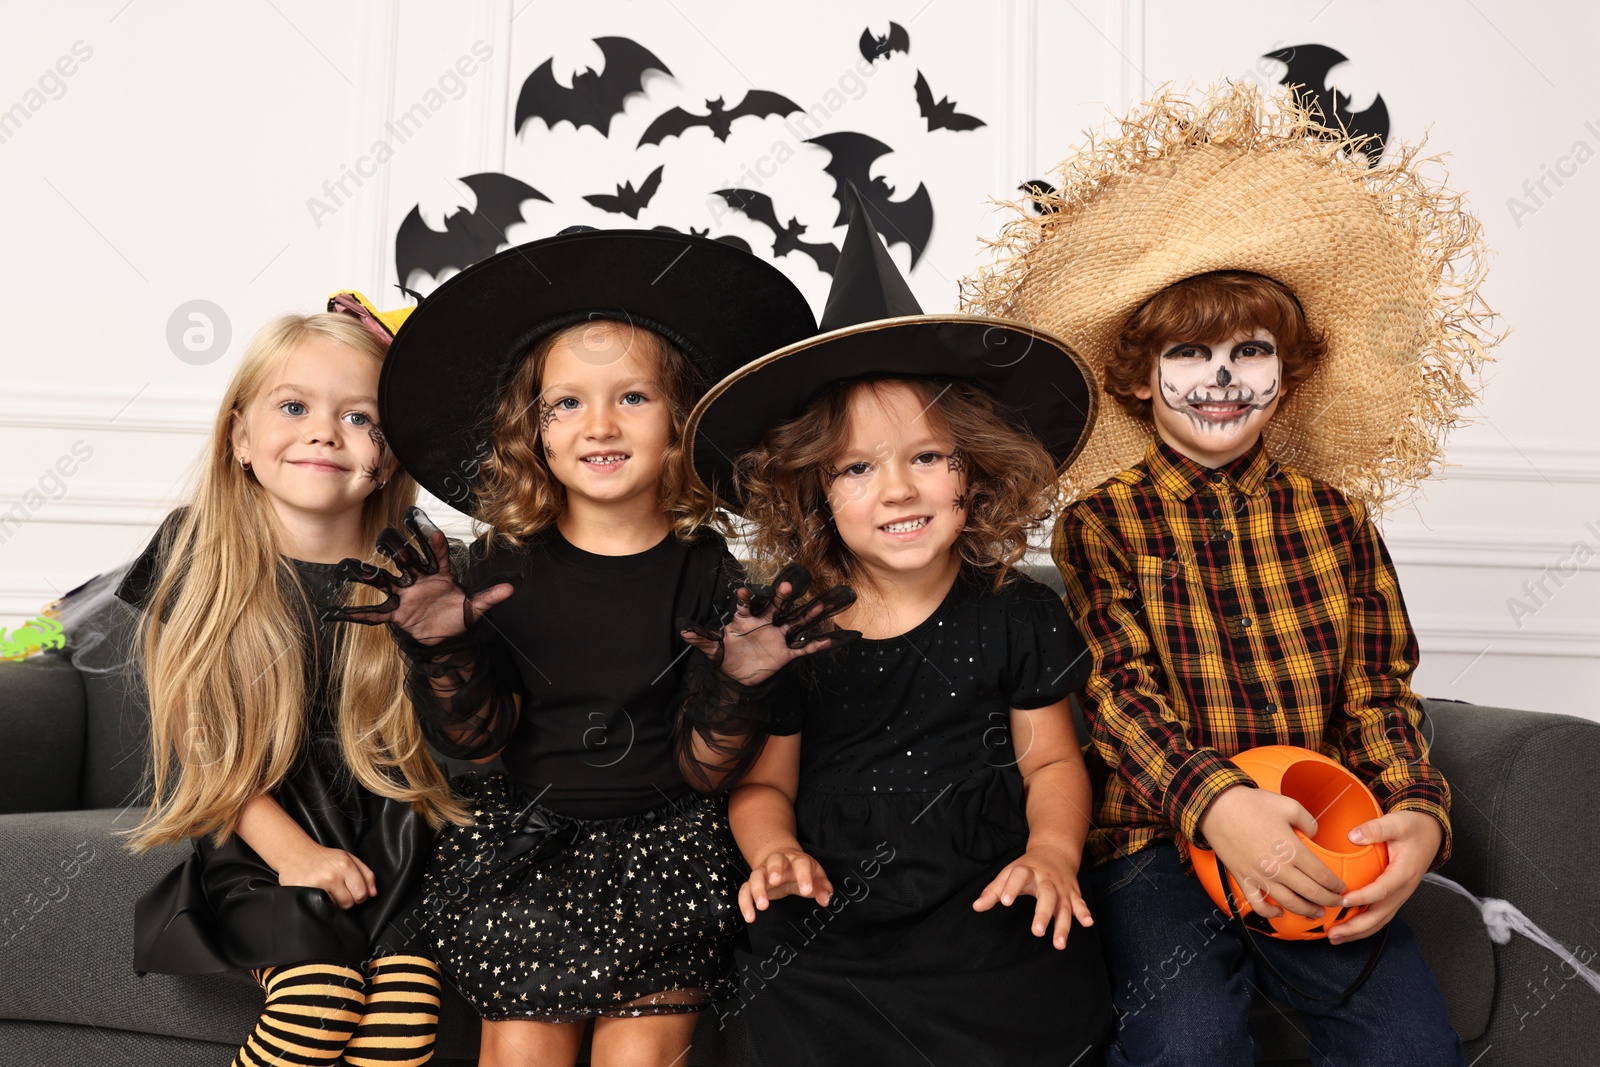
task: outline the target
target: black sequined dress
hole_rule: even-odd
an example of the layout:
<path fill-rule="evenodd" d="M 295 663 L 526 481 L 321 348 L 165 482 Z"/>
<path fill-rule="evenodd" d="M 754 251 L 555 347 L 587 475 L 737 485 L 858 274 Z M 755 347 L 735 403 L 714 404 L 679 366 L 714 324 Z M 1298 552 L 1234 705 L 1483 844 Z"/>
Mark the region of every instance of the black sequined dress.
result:
<path fill-rule="evenodd" d="M 836 653 L 821 653 L 778 687 L 772 733 L 801 733 L 801 768 L 796 813 L 799 841 L 829 875 L 835 894 L 827 908 L 799 896 L 778 900 L 751 925 L 749 949 L 738 954 L 737 995 L 724 1010 L 744 1016 L 754 1064 L 924 1063 L 922 1056 L 959 1064 L 1066 1064 L 1097 1040 L 1110 1022 L 1108 991 L 1095 932 L 1073 924 L 1066 951 L 1031 933 L 1032 897 L 979 914 L 971 906 L 999 870 L 1025 852 L 1028 834 L 1023 789 L 1009 730 L 1009 709 L 1047 707 L 1082 686 L 1088 669 L 1083 645 L 1056 593 L 1022 576 L 995 594 L 990 581 L 965 568 L 931 617 L 898 638 L 858 641 Z"/>
<path fill-rule="evenodd" d="M 192 839 L 193 853 L 145 893 L 136 904 L 134 965 L 141 972 L 189 974 L 287 965 L 312 960 L 334 960 L 353 965 L 387 954 L 426 952 L 422 937 L 421 876 L 431 849 L 433 832 L 410 805 L 378 796 L 356 781 L 345 764 L 326 685 L 336 636 L 333 627 L 315 620 L 315 605 L 343 602 L 347 586 L 335 576 L 336 565 L 285 559 L 282 577 L 290 601 L 301 605 L 307 641 L 307 692 L 313 694 L 302 750 L 295 765 L 274 796 L 285 811 L 317 844 L 350 852 L 372 868 L 379 893 L 344 911 L 321 889 L 281 886 L 273 869 L 236 834 L 217 847 L 209 837 Z M 127 572 L 116 596 L 142 608 L 160 574 L 160 532 Z M 163 532 L 178 520 L 176 513 L 167 519 Z M 305 597 L 286 572 L 291 569 Z"/>

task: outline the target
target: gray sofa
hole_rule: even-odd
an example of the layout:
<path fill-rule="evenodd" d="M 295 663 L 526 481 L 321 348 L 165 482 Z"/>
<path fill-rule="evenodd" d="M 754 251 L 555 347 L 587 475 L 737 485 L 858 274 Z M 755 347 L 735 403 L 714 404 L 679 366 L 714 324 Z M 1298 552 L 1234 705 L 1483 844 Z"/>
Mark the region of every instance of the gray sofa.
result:
<path fill-rule="evenodd" d="M 45 653 L 21 662 L 0 662 L 0 901 L 0 994 L 0 1063 L 17 1067 L 79 1062 L 222 1066 L 256 1020 L 261 996 L 247 975 L 137 977 L 131 969 L 132 901 L 181 857 L 181 847 L 133 857 L 117 834 L 138 822 L 146 731 L 143 701 L 121 673 L 80 672 L 63 653 Z M 1594 958 L 1600 939 L 1600 775 L 1600 724 L 1573 717 L 1432 701 L 1427 704 L 1436 760 L 1454 787 L 1455 854 L 1443 873 L 1479 895 L 1506 898 L 1582 958 Z M 1471 902 L 1426 883 L 1402 913 L 1417 930 L 1425 956 L 1438 976 L 1472 1066 L 1600 1063 L 1600 998 L 1555 957 L 1522 937 L 1494 945 Z M 1306 1044 L 1293 1013 L 1263 1002 L 1255 1020 L 1266 1063 L 1304 1063 Z M 465 1003 L 452 994 L 447 999 L 435 1063 L 471 1063 L 475 1054 L 478 1023 Z M 743 1063 L 743 1034 L 704 1015 L 688 1064 Z"/>

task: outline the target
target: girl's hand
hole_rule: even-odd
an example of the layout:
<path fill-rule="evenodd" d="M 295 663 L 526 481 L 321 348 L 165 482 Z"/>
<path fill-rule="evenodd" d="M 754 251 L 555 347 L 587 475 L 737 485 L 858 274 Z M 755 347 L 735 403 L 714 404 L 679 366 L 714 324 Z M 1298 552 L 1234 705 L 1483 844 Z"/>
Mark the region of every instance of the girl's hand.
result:
<path fill-rule="evenodd" d="M 421 644 L 431 644 L 461 634 L 490 607 L 510 597 L 515 587 L 504 582 L 490 586 L 469 599 L 454 581 L 450 568 L 446 538 L 420 508 L 411 507 L 403 520 L 415 541 L 415 545 L 394 528 L 385 528 L 377 537 L 376 549 L 399 567 L 399 575 L 351 557 L 341 561 L 339 574 L 345 581 L 372 586 L 387 595 L 384 602 L 374 605 L 349 605 L 323 608 L 322 616 L 327 621 L 353 622 L 366 625 L 393 624 Z"/>
<path fill-rule="evenodd" d="M 340 908 L 347 910 L 377 894 L 376 878 L 370 868 L 354 855 L 339 849 L 325 847 L 311 843 L 308 847 L 298 850 L 278 871 L 280 885 L 323 889 Z"/>
<path fill-rule="evenodd" d="M 997 902 L 1009 907 L 1019 895 L 1031 895 L 1037 899 L 1032 931 L 1035 936 L 1044 936 L 1053 917 L 1055 923 L 1053 943 L 1056 949 L 1065 949 L 1072 918 L 1085 927 L 1093 925 L 1092 915 L 1081 893 L 1077 878 L 1078 864 L 1063 850 L 1031 845 L 1029 850 L 1002 870 L 985 889 L 972 907 L 980 912 L 992 909 Z"/>
<path fill-rule="evenodd" d="M 687 620 L 679 620 L 683 639 L 704 653 L 726 677 L 747 687 L 761 684 L 796 658 L 842 645 L 860 636 L 858 631 L 836 630 L 817 636 L 825 620 L 855 603 L 855 592 L 847 586 L 836 586 L 803 603 L 796 603 L 809 589 L 811 578 L 803 566 L 792 562 L 780 573 L 772 586 L 742 586 L 736 592 L 737 610 L 720 631 L 714 631 Z"/>
<path fill-rule="evenodd" d="M 749 877 L 739 892 L 739 907 L 746 922 L 754 922 L 758 910 L 767 910 L 770 901 L 793 895 L 815 899 L 819 905 L 826 906 L 833 895 L 831 882 L 818 862 L 799 847 L 778 849 L 754 866 Z"/>

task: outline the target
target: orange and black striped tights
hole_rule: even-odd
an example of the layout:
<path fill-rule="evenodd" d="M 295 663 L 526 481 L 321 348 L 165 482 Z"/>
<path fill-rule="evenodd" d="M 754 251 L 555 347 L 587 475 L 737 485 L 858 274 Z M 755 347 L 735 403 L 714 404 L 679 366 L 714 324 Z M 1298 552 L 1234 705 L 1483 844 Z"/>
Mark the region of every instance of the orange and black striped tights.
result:
<path fill-rule="evenodd" d="M 233 1061 L 235 1067 L 321 1067 L 338 1063 L 361 1067 L 419 1067 L 432 1057 L 440 1007 L 440 970 L 433 961 L 412 954 L 381 957 L 365 965 L 365 973 L 340 962 L 318 961 L 251 972 L 267 995 L 260 1021 Z"/>

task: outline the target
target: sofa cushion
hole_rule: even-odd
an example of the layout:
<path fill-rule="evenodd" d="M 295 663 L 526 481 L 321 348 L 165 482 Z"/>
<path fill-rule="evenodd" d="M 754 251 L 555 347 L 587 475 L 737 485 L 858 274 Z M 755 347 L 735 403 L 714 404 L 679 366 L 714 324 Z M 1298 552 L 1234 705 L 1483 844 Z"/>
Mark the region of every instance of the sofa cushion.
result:
<path fill-rule="evenodd" d="M 58 606 L 67 644 L 66 651 L 81 674 L 86 704 L 86 730 L 81 754 L 82 774 L 79 808 L 110 808 L 143 802 L 148 795 L 148 709 L 139 650 L 141 613 L 113 595 L 126 567 L 119 567 L 92 578 L 67 594 Z"/>
<path fill-rule="evenodd" d="M 134 820 L 113 810 L 0 815 L 0 901 L 25 902 L 4 932 L 7 965 L 0 967 L 0 1022 L 46 1024 L 21 1031 L 44 1046 L 90 1050 L 104 1046 L 96 1032 L 123 1032 L 211 1043 L 196 1054 L 214 1056 L 217 1049 L 238 1044 L 256 1024 L 263 996 L 246 972 L 185 976 L 136 974 L 131 965 L 134 900 L 184 856 L 188 845 L 164 846 L 138 857 L 128 851 L 116 830 L 125 830 Z M 447 987 L 434 1063 L 471 1062 L 476 1056 L 480 1021 L 467 1003 Z M 685 1067 L 744 1063 L 744 1036 L 736 1020 L 723 1030 L 714 1011 L 701 1015 L 693 1050 L 682 1062 Z M 56 1063 L 98 1059 L 92 1055 L 22 1061 Z M 136 1059 L 132 1062 L 222 1062 L 213 1060 Z M 0 1048 L 6 1048 L 5 1035 L 16 1031 L 0 1028 Z"/>
<path fill-rule="evenodd" d="M 1495 952 L 1479 910 L 1467 899 L 1439 885 L 1423 882 L 1399 912 L 1415 933 L 1421 954 L 1438 981 L 1453 1028 L 1464 1042 L 1476 1040 L 1486 1032 L 1494 1007 L 1497 977 Z"/>
<path fill-rule="evenodd" d="M 64 656 L 45 652 L 20 661 L 0 661 L 0 750 L 6 757 L 5 773 L 0 776 L 0 813 L 61 810 L 79 808 L 81 763 L 86 727 L 85 692 L 78 673 Z"/>

